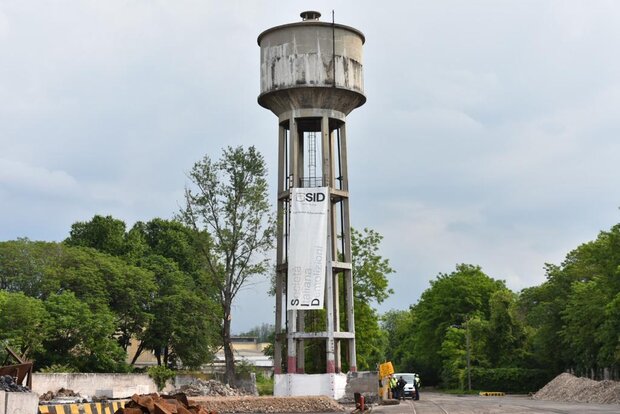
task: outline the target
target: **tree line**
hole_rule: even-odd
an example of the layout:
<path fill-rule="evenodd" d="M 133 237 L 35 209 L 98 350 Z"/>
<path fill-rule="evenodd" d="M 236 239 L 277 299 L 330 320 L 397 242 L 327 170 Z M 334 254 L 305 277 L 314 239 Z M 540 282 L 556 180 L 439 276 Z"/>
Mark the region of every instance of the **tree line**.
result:
<path fill-rule="evenodd" d="M 217 345 L 218 311 L 204 275 L 200 270 L 200 259 L 194 252 L 192 232 L 180 223 L 170 220 L 154 219 L 146 223 L 138 222 L 127 232 L 123 221 L 111 217 L 95 216 L 91 221 L 74 223 L 68 238 L 62 243 L 34 241 L 22 239 L 0 243 L 0 339 L 20 354 L 35 361 L 37 369 L 74 372 L 127 372 L 143 350 L 152 351 L 162 365 L 182 364 L 189 367 L 197 367 L 209 359 Z M 125 362 L 131 338 L 138 342 L 137 351 L 130 362 Z"/>
<path fill-rule="evenodd" d="M 22 239 L 0 243 L 0 340 L 14 348 L 24 357 L 34 359 L 39 369 L 96 372 L 118 372 L 128 370 L 142 351 L 151 350 L 163 366 L 198 367 L 211 360 L 216 348 L 224 347 L 226 357 L 226 376 L 229 383 L 234 383 L 234 362 L 231 349 L 230 314 L 235 296 L 247 280 L 268 270 L 266 254 L 272 248 L 274 220 L 270 212 L 264 157 L 253 147 L 227 147 L 217 161 L 207 155 L 195 164 L 187 176 L 191 182 L 186 188 L 184 204 L 172 220 L 156 218 L 146 222 L 138 222 L 129 230 L 123 221 L 107 216 L 95 215 L 91 221 L 73 223 L 68 238 L 61 243 L 41 242 Z M 124 362 L 131 339 L 137 341 L 137 351 L 129 363 Z"/>
<path fill-rule="evenodd" d="M 620 379 L 620 223 L 607 231 L 602 231 L 595 240 L 585 243 L 568 253 L 565 260 L 559 265 L 546 264 L 546 281 L 539 285 L 514 293 L 506 287 L 505 282 L 486 275 L 478 265 L 460 264 L 450 274 L 439 274 L 417 303 L 406 310 L 394 310 L 383 315 L 382 327 L 390 340 L 385 355 L 402 370 L 419 372 L 429 384 L 439 384 L 451 388 L 465 388 L 468 374 L 473 377 L 474 387 L 480 389 L 490 381 L 514 387 L 515 391 L 534 391 L 555 375 L 566 371 L 596 379 Z M 471 362 L 468 373 L 467 358 Z"/>

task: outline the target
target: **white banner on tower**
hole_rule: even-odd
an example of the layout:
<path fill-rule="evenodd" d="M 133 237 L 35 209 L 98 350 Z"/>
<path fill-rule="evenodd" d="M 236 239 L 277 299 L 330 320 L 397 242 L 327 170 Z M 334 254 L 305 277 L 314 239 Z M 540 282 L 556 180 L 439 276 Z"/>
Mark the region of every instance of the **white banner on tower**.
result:
<path fill-rule="evenodd" d="M 291 188 L 290 225 L 290 241 L 288 255 L 287 308 L 303 310 L 316 309 L 322 309 L 324 305 L 325 278 L 326 270 L 328 207 L 329 199 L 327 186 L 317 188 Z"/>

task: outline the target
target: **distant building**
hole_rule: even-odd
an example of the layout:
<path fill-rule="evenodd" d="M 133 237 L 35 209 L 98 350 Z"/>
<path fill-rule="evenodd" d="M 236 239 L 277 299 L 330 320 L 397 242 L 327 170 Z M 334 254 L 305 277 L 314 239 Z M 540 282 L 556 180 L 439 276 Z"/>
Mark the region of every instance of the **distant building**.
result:
<path fill-rule="evenodd" d="M 244 336 L 232 337 L 232 345 L 236 363 L 243 361 L 256 367 L 257 371 L 270 376 L 273 374 L 273 360 L 268 356 L 264 355 L 263 351 L 271 344 L 267 342 L 259 342 L 257 337 Z M 220 348 L 216 353 L 212 362 L 203 366 L 203 371 L 211 373 L 225 373 L 225 358 L 223 348 Z M 138 368 L 144 368 L 157 365 L 157 359 L 152 351 L 148 350 L 144 350 L 133 365 Z M 127 351 L 127 363 L 130 363 L 138 348 L 138 341 L 132 340 Z"/>
<path fill-rule="evenodd" d="M 273 361 L 271 357 L 267 356 L 263 353 L 266 347 L 271 344 L 267 342 L 258 342 L 258 337 L 232 337 L 232 344 L 235 360 L 237 362 L 244 361 L 256 367 L 257 371 L 270 376 L 273 374 Z M 225 357 L 223 347 L 215 354 L 213 363 L 211 364 L 213 372 L 218 372 L 223 373 L 225 370 Z"/>

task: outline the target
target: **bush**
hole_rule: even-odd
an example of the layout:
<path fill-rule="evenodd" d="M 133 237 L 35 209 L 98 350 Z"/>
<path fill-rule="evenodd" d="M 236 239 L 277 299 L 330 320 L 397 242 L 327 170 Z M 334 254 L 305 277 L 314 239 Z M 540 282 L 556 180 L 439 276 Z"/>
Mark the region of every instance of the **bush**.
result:
<path fill-rule="evenodd" d="M 52 365 L 45 367 L 41 369 L 40 370 L 41 373 L 74 373 L 79 372 L 75 368 L 69 365 L 65 364 L 52 364 Z"/>
<path fill-rule="evenodd" d="M 269 377 L 259 372 L 256 376 L 256 385 L 259 395 L 273 395 L 274 383 L 274 379 Z"/>
<path fill-rule="evenodd" d="M 157 385 L 158 391 L 162 391 L 165 387 L 167 381 L 174 378 L 176 374 L 176 372 L 164 366 L 156 366 L 148 368 L 147 372 L 150 378 L 152 378 Z"/>

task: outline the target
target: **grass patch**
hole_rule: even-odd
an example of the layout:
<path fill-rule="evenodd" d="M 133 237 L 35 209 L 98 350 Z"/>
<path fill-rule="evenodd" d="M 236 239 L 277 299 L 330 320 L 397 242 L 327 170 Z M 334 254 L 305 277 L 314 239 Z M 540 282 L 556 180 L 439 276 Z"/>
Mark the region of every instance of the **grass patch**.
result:
<path fill-rule="evenodd" d="M 273 395 L 274 382 L 273 378 L 268 377 L 261 374 L 256 374 L 256 382 L 257 390 L 260 396 Z"/>

